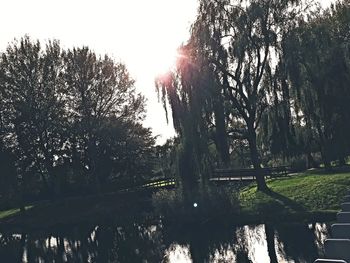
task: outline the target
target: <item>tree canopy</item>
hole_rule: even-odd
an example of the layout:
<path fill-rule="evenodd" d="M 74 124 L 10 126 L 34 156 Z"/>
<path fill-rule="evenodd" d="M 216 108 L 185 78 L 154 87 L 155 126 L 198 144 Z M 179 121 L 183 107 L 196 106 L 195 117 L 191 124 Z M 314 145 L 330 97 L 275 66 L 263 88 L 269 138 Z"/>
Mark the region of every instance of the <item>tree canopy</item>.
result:
<path fill-rule="evenodd" d="M 0 63 L 1 129 L 2 157 L 13 160 L 11 169 L 14 178 L 27 192 L 44 191 L 55 194 L 68 190 L 70 185 L 80 185 L 81 188 L 101 190 L 101 185 L 126 176 L 131 180 L 135 180 L 152 172 L 152 168 L 149 162 L 155 142 L 150 130 L 143 127 L 141 123 L 145 115 L 145 98 L 135 90 L 134 82 L 124 64 L 116 62 L 107 56 L 101 57 L 86 47 L 63 50 L 58 41 L 50 41 L 43 47 L 39 41 L 33 41 L 27 36 L 10 44 L 6 51 L 2 53 Z"/>

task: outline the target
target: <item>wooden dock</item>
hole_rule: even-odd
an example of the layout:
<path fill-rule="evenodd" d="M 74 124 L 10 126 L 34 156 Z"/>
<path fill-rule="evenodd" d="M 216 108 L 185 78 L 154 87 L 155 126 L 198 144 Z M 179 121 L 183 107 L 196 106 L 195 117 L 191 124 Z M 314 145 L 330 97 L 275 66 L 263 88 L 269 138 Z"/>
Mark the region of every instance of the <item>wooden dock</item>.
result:
<path fill-rule="evenodd" d="M 341 204 L 342 210 L 337 215 L 337 222 L 331 226 L 331 230 L 332 238 L 326 239 L 325 244 L 324 242 L 325 258 L 323 259 L 318 259 L 313 263 L 350 263 L 350 190 L 348 195 L 344 197 L 344 203 Z"/>

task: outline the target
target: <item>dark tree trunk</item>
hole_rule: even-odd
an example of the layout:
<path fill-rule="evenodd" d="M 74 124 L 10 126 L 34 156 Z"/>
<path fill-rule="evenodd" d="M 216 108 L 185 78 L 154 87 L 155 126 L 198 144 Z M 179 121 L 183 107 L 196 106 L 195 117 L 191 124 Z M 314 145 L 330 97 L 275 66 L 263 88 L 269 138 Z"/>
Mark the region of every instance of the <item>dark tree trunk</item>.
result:
<path fill-rule="evenodd" d="M 46 193 L 51 201 L 54 202 L 57 200 L 57 194 L 58 196 L 57 190 L 56 183 L 57 185 L 56 178 L 54 172 L 54 170 L 51 165 L 47 162 L 45 163 L 48 174 L 49 179 L 49 181 L 45 175 L 45 172 L 41 170 L 41 177 L 43 181 L 44 185 L 46 189 Z"/>
<path fill-rule="evenodd" d="M 248 134 L 248 139 L 252 164 L 254 168 L 257 172 L 256 176 L 257 188 L 258 191 L 268 191 L 268 188 L 266 183 L 265 178 L 261 171 L 261 163 L 258 152 L 256 138 L 256 133 L 254 129 L 252 127 L 251 129 L 247 128 L 249 129 Z"/>
<path fill-rule="evenodd" d="M 194 147 L 193 143 L 186 138 L 182 150 L 179 154 L 178 165 L 178 170 L 180 177 L 183 190 L 183 195 L 185 203 L 185 207 L 188 209 L 191 209 L 196 195 L 198 190 L 197 174 L 196 167 L 195 169 L 196 164 L 194 156 Z"/>
<path fill-rule="evenodd" d="M 320 143 L 320 148 L 323 163 L 326 171 L 331 171 L 331 165 L 329 157 L 329 151 L 328 142 L 326 136 L 323 132 L 321 128 L 321 126 L 318 122 L 317 129 L 319 135 Z"/>
<path fill-rule="evenodd" d="M 270 260 L 271 263 L 278 263 L 278 261 L 275 248 L 275 240 L 274 229 L 272 225 L 266 224 L 265 225 L 265 230 L 267 245 L 268 253 Z"/>
<path fill-rule="evenodd" d="M 331 163 L 328 157 L 328 153 L 327 155 L 326 150 L 322 150 L 321 152 L 322 158 L 324 165 L 326 171 L 330 171 L 332 170 L 331 165 Z"/>
<path fill-rule="evenodd" d="M 216 128 L 216 132 L 215 137 L 216 145 L 220 154 L 221 160 L 224 167 L 228 167 L 230 159 L 228 142 L 227 139 L 225 120 L 223 102 L 219 93 L 219 101 L 215 106 L 215 114 Z"/>
<path fill-rule="evenodd" d="M 62 237 L 56 237 L 56 240 L 58 240 L 57 251 L 57 255 L 56 259 L 58 263 L 62 263 L 64 262 L 63 257 L 65 253 L 64 240 Z"/>
<path fill-rule="evenodd" d="M 51 190 L 49 186 L 48 180 L 47 179 L 43 171 L 40 171 L 40 175 L 45 189 L 46 193 L 49 194 Z"/>
<path fill-rule="evenodd" d="M 96 141 L 94 138 L 90 140 L 88 144 L 88 151 L 90 159 L 90 165 L 89 169 L 90 175 L 94 183 L 94 186 L 96 194 L 100 194 L 101 192 L 101 184 L 98 172 L 97 171 L 97 154 Z"/>
<path fill-rule="evenodd" d="M 16 194 L 15 197 L 17 203 L 20 210 L 20 215 L 23 216 L 25 215 L 25 208 L 24 195 L 23 182 L 20 181 L 18 177 L 17 176 L 17 180 L 15 186 L 14 184 Z"/>

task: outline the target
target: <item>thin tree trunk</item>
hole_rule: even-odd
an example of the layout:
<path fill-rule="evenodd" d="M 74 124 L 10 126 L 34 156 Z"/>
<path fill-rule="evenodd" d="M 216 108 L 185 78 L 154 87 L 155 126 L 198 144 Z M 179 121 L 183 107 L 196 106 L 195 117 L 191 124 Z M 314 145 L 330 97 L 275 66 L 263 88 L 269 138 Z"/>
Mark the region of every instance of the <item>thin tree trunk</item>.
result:
<path fill-rule="evenodd" d="M 40 175 L 43 182 L 44 187 L 47 193 L 50 193 L 50 189 L 51 190 L 48 183 L 46 176 L 45 176 L 43 171 L 40 169 Z"/>
<path fill-rule="evenodd" d="M 20 210 L 21 217 L 25 215 L 25 208 L 24 197 L 23 182 L 20 182 L 18 176 L 17 178 L 15 186 L 14 184 L 15 189 L 16 195 L 15 194 L 16 201 Z"/>
<path fill-rule="evenodd" d="M 329 149 L 327 143 L 327 139 L 321 128 L 320 124 L 318 122 L 317 125 L 317 130 L 319 135 L 320 143 L 320 148 L 322 160 L 324 164 L 325 169 L 326 171 L 330 171 L 331 169 L 331 165 L 328 154 Z"/>
<path fill-rule="evenodd" d="M 93 138 L 93 140 L 89 141 L 89 147 L 88 152 L 89 150 L 90 164 L 90 175 L 93 179 L 96 193 L 99 194 L 101 193 L 101 184 L 98 172 L 97 171 L 97 155 L 96 142 Z"/>

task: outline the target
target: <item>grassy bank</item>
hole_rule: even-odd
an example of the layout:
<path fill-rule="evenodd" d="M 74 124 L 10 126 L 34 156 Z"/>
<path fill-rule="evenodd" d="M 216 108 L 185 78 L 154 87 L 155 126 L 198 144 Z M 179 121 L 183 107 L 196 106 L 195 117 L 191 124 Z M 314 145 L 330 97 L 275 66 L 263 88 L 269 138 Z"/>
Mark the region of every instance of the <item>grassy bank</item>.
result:
<path fill-rule="evenodd" d="M 8 209 L 10 210 L 0 211 L 0 220 L 3 219 L 8 218 L 6 217 L 17 215 L 20 211 L 20 209 Z"/>
<path fill-rule="evenodd" d="M 325 174 L 316 170 L 284 178 L 268 180 L 268 185 L 271 191 L 267 193 L 257 192 L 255 184 L 243 189 L 240 194 L 241 211 L 244 216 L 248 216 L 267 219 L 273 219 L 282 216 L 295 216 L 300 218 L 315 215 L 333 215 L 340 210 L 340 205 L 350 186 L 350 173 L 339 173 Z"/>
<path fill-rule="evenodd" d="M 201 202 L 206 204 L 201 221 L 205 222 L 212 221 L 218 222 L 222 221 L 235 222 L 240 224 L 255 223 L 266 221 L 285 221 L 332 220 L 339 209 L 343 197 L 347 192 L 350 182 L 350 173 L 341 173 L 325 174 L 319 171 L 312 171 L 283 178 L 267 180 L 268 185 L 271 191 L 267 193 L 257 192 L 254 183 L 240 190 L 239 198 L 240 208 L 232 210 L 227 198 L 218 198 L 218 194 L 212 193 L 215 198 Z M 105 220 L 114 220 L 118 218 L 143 218 L 152 214 L 152 203 L 149 195 L 135 197 L 130 194 L 110 194 L 97 196 L 70 198 L 57 202 L 44 202 L 37 204 L 26 212 L 24 216 L 19 216 L 19 208 L 0 212 L 0 226 L 17 225 L 32 227 L 45 227 L 49 228 L 58 224 L 77 224 L 84 222 L 95 224 Z M 214 203 L 209 206 L 217 209 L 206 211 L 209 203 Z M 180 218 L 194 219 L 193 214 Z M 177 207 L 173 207 L 174 214 L 180 211 Z M 174 219 L 179 218 L 175 215 L 168 215 Z M 175 190 L 168 190 L 169 196 Z M 223 193 L 223 187 L 218 189 Z M 171 208 L 169 202 L 164 202 Z M 164 195 L 168 193 L 165 190 Z"/>
<path fill-rule="evenodd" d="M 17 229 L 18 227 L 22 227 L 26 229 L 47 229 L 58 226 L 85 224 L 98 224 L 104 222 L 123 220 L 140 220 L 140 218 L 144 218 L 146 213 L 151 209 L 150 201 L 147 200 L 147 195 L 136 196 L 137 198 L 131 194 L 125 193 L 114 193 L 112 194 L 96 195 L 68 198 L 52 202 L 50 201 L 44 201 L 36 203 L 26 207 L 26 212 L 22 215 L 18 208 L 0 212 L 0 229 L 5 228 Z"/>
<path fill-rule="evenodd" d="M 16 208 L 7 210 L 3 211 L 0 211 L 0 220 L 4 220 L 9 217 L 14 216 L 16 216 L 20 214 L 20 210 L 19 208 Z M 25 209 L 28 210 L 29 210 L 34 207 L 31 204 L 30 206 L 26 206 Z"/>

